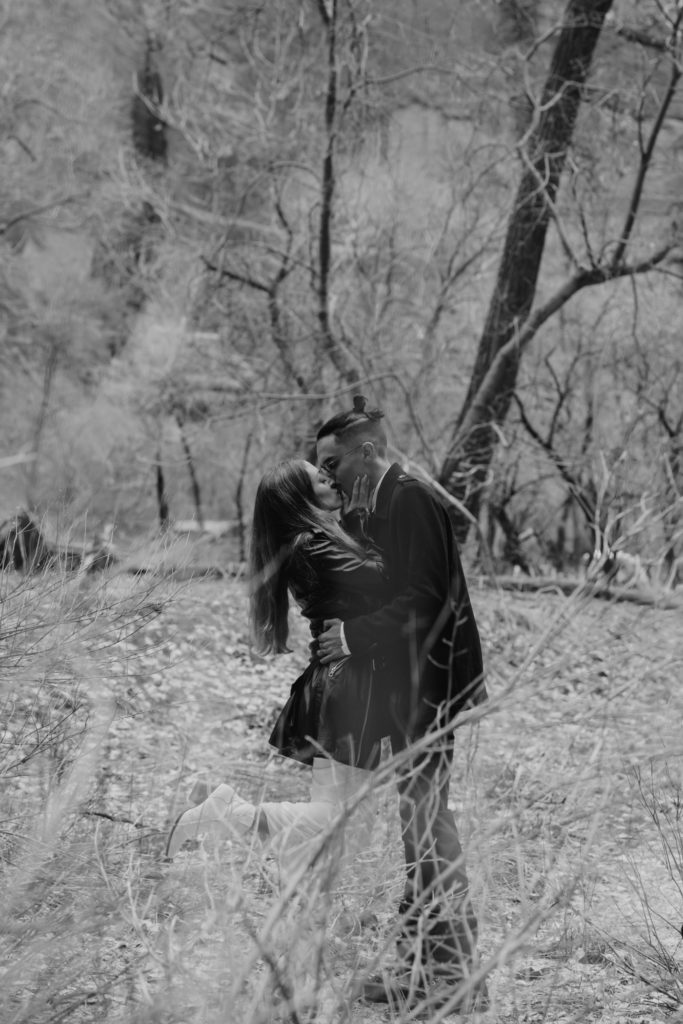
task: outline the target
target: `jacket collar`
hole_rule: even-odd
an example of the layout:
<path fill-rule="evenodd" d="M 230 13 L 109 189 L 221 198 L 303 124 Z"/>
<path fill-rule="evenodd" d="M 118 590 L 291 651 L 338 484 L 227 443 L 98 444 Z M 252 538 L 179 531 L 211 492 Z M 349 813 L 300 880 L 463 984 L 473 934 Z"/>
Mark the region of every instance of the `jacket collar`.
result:
<path fill-rule="evenodd" d="M 374 514 L 376 517 L 386 519 L 388 516 L 390 501 L 396 484 L 399 478 L 404 476 L 404 470 L 398 463 L 394 463 L 389 468 L 379 483 L 376 500 Z"/>

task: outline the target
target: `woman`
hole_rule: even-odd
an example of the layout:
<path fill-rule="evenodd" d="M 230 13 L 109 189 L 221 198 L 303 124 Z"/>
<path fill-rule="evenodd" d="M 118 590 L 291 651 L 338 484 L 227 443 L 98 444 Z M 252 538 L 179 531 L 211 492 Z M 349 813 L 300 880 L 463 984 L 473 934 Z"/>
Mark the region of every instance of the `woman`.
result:
<path fill-rule="evenodd" d="M 179 815 L 169 836 L 165 855 L 172 858 L 184 841 L 207 831 L 220 835 L 245 835 L 257 824 L 259 835 L 273 838 L 283 871 L 290 872 L 316 851 L 311 841 L 321 835 L 362 787 L 379 758 L 379 742 L 387 726 L 373 715 L 371 662 L 350 657 L 326 667 L 318 659 L 315 640 L 326 618 L 347 618 L 373 610 L 386 601 L 386 583 L 380 558 L 340 526 L 338 514 L 343 499 L 313 465 L 302 460 L 287 460 L 265 474 L 256 492 L 251 543 L 251 618 L 258 649 L 265 654 L 287 652 L 289 595 L 293 596 L 310 625 L 313 638 L 310 664 L 292 686 L 290 697 L 277 720 L 269 741 L 283 754 L 313 767 L 311 797 L 309 803 L 267 802 L 256 806 L 242 799 L 228 783 L 218 786 L 203 802 Z M 347 526 L 354 509 L 346 510 Z"/>

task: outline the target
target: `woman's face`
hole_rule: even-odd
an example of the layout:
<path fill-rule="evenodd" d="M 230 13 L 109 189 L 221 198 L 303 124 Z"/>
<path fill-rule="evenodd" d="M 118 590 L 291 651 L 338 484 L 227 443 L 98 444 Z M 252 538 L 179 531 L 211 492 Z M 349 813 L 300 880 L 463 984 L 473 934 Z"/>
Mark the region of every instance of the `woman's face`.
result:
<path fill-rule="evenodd" d="M 342 498 L 339 492 L 334 487 L 330 485 L 328 477 L 319 473 L 318 469 L 311 463 L 306 462 L 305 464 L 310 476 L 314 492 L 318 505 L 325 510 L 335 510 L 341 508 L 342 504 Z"/>

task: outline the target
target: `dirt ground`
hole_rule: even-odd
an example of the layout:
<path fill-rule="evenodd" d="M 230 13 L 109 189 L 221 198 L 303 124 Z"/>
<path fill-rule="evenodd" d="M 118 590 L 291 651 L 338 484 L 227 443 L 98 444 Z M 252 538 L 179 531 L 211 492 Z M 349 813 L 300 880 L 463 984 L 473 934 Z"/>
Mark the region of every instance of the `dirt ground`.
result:
<path fill-rule="evenodd" d="M 33 931 L 3 948 L 4 964 L 14 964 L 12 1021 L 181 1022 L 185 1024 L 346 1021 L 363 1024 L 412 1019 L 408 1011 L 369 1006 L 356 998 L 360 978 L 392 957 L 391 931 L 402 886 L 402 857 L 394 787 L 390 774 L 374 793 L 375 826 L 324 894 L 318 888 L 320 873 L 307 876 L 292 899 L 283 902 L 274 857 L 255 839 L 184 849 L 170 866 L 159 857 L 167 825 L 197 779 L 231 782 L 243 795 L 255 800 L 306 800 L 309 770 L 274 755 L 266 743 L 271 724 L 308 654 L 305 623 L 293 620 L 291 654 L 262 660 L 250 650 L 244 587 L 240 581 L 212 580 L 175 585 L 140 603 L 139 621 L 101 651 L 97 677 L 88 678 L 91 742 L 78 809 L 59 841 L 63 854 L 41 861 L 11 913 L 15 935 L 27 918 L 38 878 L 43 878 L 40 944 Z M 480 1019 L 492 1022 L 590 1021 L 601 1024 L 682 1019 L 683 825 L 681 719 L 683 711 L 683 611 L 564 595 L 552 589 L 532 594 L 503 592 L 472 580 L 471 591 L 484 645 L 490 701 L 484 714 L 461 728 L 451 791 L 479 915 L 481 960 L 488 972 L 491 1007 Z M 106 596 L 130 600 L 131 582 L 113 583 Z M 20 866 L 17 855 L 7 856 L 7 880 Z M 435 1022 L 448 1016 L 440 1011 L 427 1015 Z M 63 948 L 46 948 L 48 935 Z"/>
<path fill-rule="evenodd" d="M 513 594 L 472 586 L 484 646 L 492 701 L 481 721 L 464 727 L 453 778 L 452 801 L 467 848 L 472 884 L 481 914 L 481 960 L 491 962 L 489 1020 L 657 1020 L 666 1018 L 683 993 L 677 978 L 683 917 L 680 815 L 682 612 L 590 599 L 577 602 L 555 593 Z M 254 658 L 249 648 L 244 597 L 239 583 L 203 582 L 186 585 L 157 618 L 126 642 L 127 658 L 116 652 L 125 693 L 108 740 L 107 813 L 153 828 L 164 823 L 197 778 L 229 781 L 251 799 L 307 799 L 308 771 L 271 754 L 267 745 L 268 728 L 306 656 L 306 629 L 294 623 L 292 654 L 273 659 Z M 375 834 L 360 869 L 350 881 L 342 879 L 325 916 L 322 965 L 315 975 L 295 918 L 281 915 L 268 933 L 268 913 L 278 901 L 272 862 L 262 850 L 227 843 L 218 856 L 199 849 L 183 851 L 172 866 L 156 871 L 153 838 L 137 860 L 138 882 L 146 900 L 147 930 L 164 936 L 172 919 L 186 1019 L 223 1020 L 225 992 L 209 994 L 218 977 L 238 987 L 231 997 L 246 1019 L 269 1019 L 268 986 L 259 995 L 254 980 L 266 976 L 268 956 L 284 956 L 296 932 L 302 960 L 288 969 L 321 1020 L 340 1017 L 362 1023 L 390 1019 L 389 1011 L 344 999 L 344 992 L 361 965 L 380 955 L 401 885 L 401 853 L 391 784 L 379 793 Z M 258 956 L 259 930 L 264 928 L 270 953 Z M 152 968 L 148 985 L 160 984 Z"/>

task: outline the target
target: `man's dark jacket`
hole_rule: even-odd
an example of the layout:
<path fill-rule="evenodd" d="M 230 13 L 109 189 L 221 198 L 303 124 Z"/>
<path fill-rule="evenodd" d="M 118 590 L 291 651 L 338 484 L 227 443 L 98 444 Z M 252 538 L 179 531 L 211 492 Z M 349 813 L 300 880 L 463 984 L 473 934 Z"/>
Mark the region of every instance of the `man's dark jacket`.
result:
<path fill-rule="evenodd" d="M 408 741 L 423 735 L 440 711 L 440 721 L 452 721 L 458 711 L 486 700 L 480 640 L 461 564 L 449 511 L 431 487 L 404 473 L 399 464 L 393 464 L 380 483 L 375 510 L 368 517 L 367 533 L 381 551 L 389 579 L 390 600 L 379 611 L 344 621 L 345 638 L 352 655 L 372 655 L 376 671 L 375 699 L 384 705 L 385 733 Z"/>

